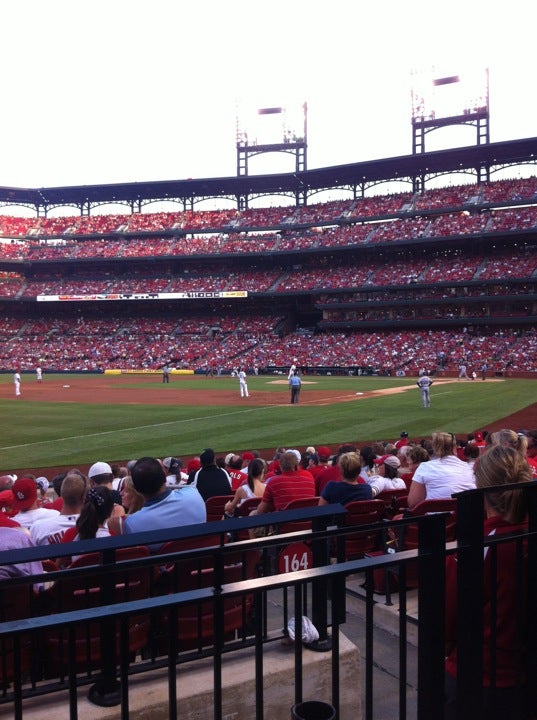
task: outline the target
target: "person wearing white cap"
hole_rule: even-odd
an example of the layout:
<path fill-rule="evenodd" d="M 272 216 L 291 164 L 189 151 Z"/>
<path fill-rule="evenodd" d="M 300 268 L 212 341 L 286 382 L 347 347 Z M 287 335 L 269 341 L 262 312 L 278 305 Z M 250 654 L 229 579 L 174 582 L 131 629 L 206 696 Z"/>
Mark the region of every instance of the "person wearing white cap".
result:
<path fill-rule="evenodd" d="M 113 489 L 113 472 L 111 466 L 105 462 L 99 461 L 90 466 L 88 473 L 88 477 L 92 487 L 105 486 L 109 488 L 112 492 L 114 503 L 115 505 L 122 506 L 122 501 L 120 492 Z"/>

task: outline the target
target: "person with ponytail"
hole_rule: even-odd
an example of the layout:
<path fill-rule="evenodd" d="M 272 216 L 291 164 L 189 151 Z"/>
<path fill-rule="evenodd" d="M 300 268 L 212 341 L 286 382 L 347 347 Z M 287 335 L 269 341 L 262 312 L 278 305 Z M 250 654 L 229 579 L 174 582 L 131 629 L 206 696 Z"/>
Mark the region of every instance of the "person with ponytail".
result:
<path fill-rule="evenodd" d="M 88 490 L 83 507 L 77 520 L 76 525 L 65 533 L 62 539 L 63 543 L 83 540 L 87 540 L 111 536 L 108 528 L 107 523 L 114 509 L 114 497 L 112 492 L 107 486 L 97 486 Z M 74 556 L 70 559 L 73 561 L 80 556 Z"/>
<path fill-rule="evenodd" d="M 232 500 L 228 501 L 225 505 L 225 517 L 232 517 L 238 506 L 242 504 L 245 500 L 256 497 L 262 498 L 265 490 L 265 481 L 267 468 L 267 464 L 262 458 L 254 458 L 248 465 L 247 481 L 238 487 Z"/>
<path fill-rule="evenodd" d="M 528 456 L 528 436 L 522 432 L 518 433 L 511 429 L 502 429 L 490 434 L 490 443 L 512 447 L 520 452 L 527 460 L 531 470 L 533 478 L 537 479 L 537 458 L 535 458 Z"/>

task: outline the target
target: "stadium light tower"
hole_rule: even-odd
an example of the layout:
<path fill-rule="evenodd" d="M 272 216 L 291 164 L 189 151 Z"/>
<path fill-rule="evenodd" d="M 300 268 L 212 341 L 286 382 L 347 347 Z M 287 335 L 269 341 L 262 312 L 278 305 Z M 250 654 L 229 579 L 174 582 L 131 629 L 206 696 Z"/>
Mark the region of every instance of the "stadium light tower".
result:
<path fill-rule="evenodd" d="M 290 105 L 286 107 L 275 106 L 258 108 L 252 111 L 247 109 L 237 110 L 236 130 L 237 176 L 249 176 L 249 161 L 252 157 L 270 153 L 283 153 L 292 155 L 295 159 L 295 173 L 302 172 L 307 169 L 307 103 L 294 107 Z"/>
<path fill-rule="evenodd" d="M 460 74 L 437 73 L 434 68 L 429 73 L 414 71 L 412 75 L 411 97 L 412 101 L 412 154 L 424 153 L 426 136 L 432 131 L 451 126 L 476 126 L 476 145 L 488 144 L 490 140 L 489 87 L 489 74 L 488 69 Z M 482 168 L 477 171 L 485 173 L 488 180 L 488 168 Z"/>

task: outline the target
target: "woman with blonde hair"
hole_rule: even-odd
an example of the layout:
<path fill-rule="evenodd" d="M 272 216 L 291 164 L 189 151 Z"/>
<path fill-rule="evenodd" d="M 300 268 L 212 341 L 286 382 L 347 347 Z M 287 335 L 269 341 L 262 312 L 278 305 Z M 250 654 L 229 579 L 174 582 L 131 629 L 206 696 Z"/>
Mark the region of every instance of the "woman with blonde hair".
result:
<path fill-rule="evenodd" d="M 420 464 L 413 475 L 408 494 L 408 506 L 410 510 L 425 499 L 446 499 L 451 497 L 454 493 L 475 488 L 475 480 L 472 468 L 468 464 L 459 459 L 456 454 L 456 438 L 454 434 L 445 432 L 436 432 L 432 434 L 433 458 Z"/>
<path fill-rule="evenodd" d="M 122 515 L 113 516 L 108 519 L 108 528 L 112 535 L 119 535 L 123 534 L 123 524 L 125 516 L 135 513 L 143 507 L 145 500 L 143 496 L 138 492 L 134 486 L 131 476 L 129 475 L 123 478 L 121 490 L 122 505 L 125 511 Z"/>
<path fill-rule="evenodd" d="M 527 460 L 531 470 L 534 479 L 537 478 L 537 460 L 527 456 L 528 448 L 528 437 L 523 433 L 517 433 L 510 429 L 503 429 L 490 434 L 490 444 L 495 445 L 499 444 L 505 446 L 511 447 L 519 451 Z"/>
<path fill-rule="evenodd" d="M 528 610 L 522 589 L 526 581 L 527 551 L 525 546 L 514 541 L 496 543 L 493 552 L 489 546 L 485 547 L 483 594 L 483 717 L 505 720 L 520 720 L 526 716 L 519 704 L 525 702 L 520 694 L 526 684 L 519 668 L 523 667 L 524 639 L 527 635 Z M 517 489 L 501 490 L 504 485 L 522 485 L 532 480 L 530 467 L 521 452 L 507 445 L 497 444 L 489 447 L 476 465 L 476 484 L 478 488 L 498 488 L 497 492 L 484 492 L 484 537 L 520 532 L 525 529 L 528 509 L 527 493 Z M 446 558 L 446 720 L 456 719 L 457 687 L 457 556 L 451 555 Z M 490 675 L 490 668 L 495 668 L 494 677 Z"/>
<path fill-rule="evenodd" d="M 320 506 L 332 503 L 341 503 L 343 506 L 352 501 L 359 500 L 368 500 L 373 498 L 373 492 L 371 486 L 364 482 L 360 476 L 362 465 L 361 456 L 356 452 L 348 452 L 341 455 L 338 460 L 338 464 L 341 474 L 341 481 L 329 481 L 322 491 L 318 503 Z"/>
<path fill-rule="evenodd" d="M 526 436 L 523 434 L 519 434 L 510 429 L 504 429 L 490 433 L 490 445 L 500 445 L 512 447 L 520 452 L 524 455 L 526 455 L 528 445 Z"/>

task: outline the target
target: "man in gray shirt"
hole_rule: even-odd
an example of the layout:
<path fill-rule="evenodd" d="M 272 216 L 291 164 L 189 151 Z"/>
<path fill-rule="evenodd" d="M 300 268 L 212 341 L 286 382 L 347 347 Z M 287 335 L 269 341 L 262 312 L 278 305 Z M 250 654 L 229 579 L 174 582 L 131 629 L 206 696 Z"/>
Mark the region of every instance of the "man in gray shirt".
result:
<path fill-rule="evenodd" d="M 418 379 L 417 384 L 421 391 L 422 407 L 426 408 L 430 407 L 430 387 L 433 383 L 433 380 L 425 373 Z"/>

